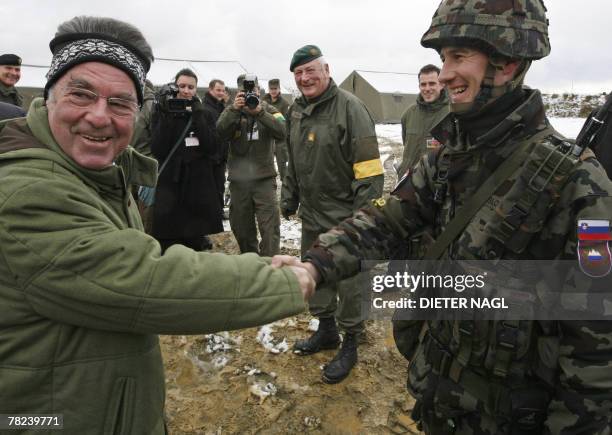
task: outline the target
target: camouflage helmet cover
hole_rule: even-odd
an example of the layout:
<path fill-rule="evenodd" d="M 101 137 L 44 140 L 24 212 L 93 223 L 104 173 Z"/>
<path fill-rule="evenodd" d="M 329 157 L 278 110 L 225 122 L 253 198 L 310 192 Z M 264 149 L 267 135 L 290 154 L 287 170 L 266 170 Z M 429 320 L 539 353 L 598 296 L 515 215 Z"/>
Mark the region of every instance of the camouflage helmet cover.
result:
<path fill-rule="evenodd" d="M 547 56 L 551 50 L 548 35 L 548 21 L 546 17 L 546 9 L 542 0 L 443 0 L 434 15 L 430 27 L 421 39 L 422 46 L 439 50 L 444 46 L 472 46 L 491 54 L 495 53 L 513 59 L 535 60 Z"/>

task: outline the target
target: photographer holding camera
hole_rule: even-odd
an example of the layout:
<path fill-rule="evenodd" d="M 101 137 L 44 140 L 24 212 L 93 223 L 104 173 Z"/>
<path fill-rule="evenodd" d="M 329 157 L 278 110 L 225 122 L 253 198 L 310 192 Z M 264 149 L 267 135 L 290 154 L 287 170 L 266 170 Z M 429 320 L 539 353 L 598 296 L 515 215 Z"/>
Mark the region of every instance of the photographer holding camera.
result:
<path fill-rule="evenodd" d="M 282 114 L 272 106 L 259 100 L 259 88 L 256 75 L 244 74 L 237 77 L 238 91 L 233 103 L 224 110 L 217 122 L 217 131 L 221 139 L 230 141 L 228 168 L 229 189 L 231 197 L 230 212 L 230 222 L 232 230 L 242 253 L 253 252 L 266 256 L 276 255 L 280 249 L 280 220 L 276 190 L 276 171 L 274 165 L 274 140 L 284 140 L 285 132 L 285 120 Z M 261 236 L 261 244 L 257 240 L 257 228 Z"/>
<path fill-rule="evenodd" d="M 217 150 L 217 139 L 214 119 L 205 109 L 196 94 L 197 84 L 197 76 L 189 69 L 182 69 L 176 74 L 174 83 L 164 86 L 159 93 L 153 118 L 153 139 L 151 145 L 152 153 L 159 163 L 159 174 L 155 197 L 152 234 L 159 242 L 164 251 L 173 244 L 181 244 L 198 251 L 210 248 L 210 243 L 205 235 L 223 232 L 220 204 L 218 200 L 211 159 Z"/>

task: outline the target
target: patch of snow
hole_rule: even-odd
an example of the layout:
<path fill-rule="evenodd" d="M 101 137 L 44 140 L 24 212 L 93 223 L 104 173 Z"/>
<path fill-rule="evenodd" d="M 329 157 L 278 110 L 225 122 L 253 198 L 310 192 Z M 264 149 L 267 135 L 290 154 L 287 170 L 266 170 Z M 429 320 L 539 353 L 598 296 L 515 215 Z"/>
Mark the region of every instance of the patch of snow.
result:
<path fill-rule="evenodd" d="M 319 319 L 317 318 L 311 318 L 309 322 L 308 329 L 309 331 L 313 331 L 314 332 L 318 330 L 319 324 Z"/>
<path fill-rule="evenodd" d="M 257 334 L 256 340 L 268 351 L 274 354 L 285 353 L 288 349 L 288 345 L 284 337 L 280 343 L 273 335 L 274 330 L 271 325 L 263 325 L 259 330 Z"/>

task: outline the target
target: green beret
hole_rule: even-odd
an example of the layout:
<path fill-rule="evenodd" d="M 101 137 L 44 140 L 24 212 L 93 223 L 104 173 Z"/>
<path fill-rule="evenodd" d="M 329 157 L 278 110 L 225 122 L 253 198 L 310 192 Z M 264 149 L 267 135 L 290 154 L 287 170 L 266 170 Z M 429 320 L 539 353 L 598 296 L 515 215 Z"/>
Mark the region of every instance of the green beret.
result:
<path fill-rule="evenodd" d="M 4 54 L 0 55 L 0 65 L 7 66 L 21 66 L 22 61 L 20 57 L 14 54 Z"/>
<path fill-rule="evenodd" d="M 280 80 L 278 79 L 270 79 L 268 82 L 268 87 L 280 87 Z"/>
<path fill-rule="evenodd" d="M 291 61 L 290 67 L 290 71 L 293 72 L 296 67 L 305 64 L 322 56 L 323 56 L 322 52 L 317 46 L 313 45 L 306 45 L 295 52 Z"/>

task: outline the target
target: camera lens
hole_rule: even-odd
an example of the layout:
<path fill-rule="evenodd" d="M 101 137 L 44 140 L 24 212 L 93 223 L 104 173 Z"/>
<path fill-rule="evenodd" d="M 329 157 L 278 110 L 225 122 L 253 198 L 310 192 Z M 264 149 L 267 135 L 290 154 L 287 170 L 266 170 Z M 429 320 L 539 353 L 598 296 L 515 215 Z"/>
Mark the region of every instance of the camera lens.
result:
<path fill-rule="evenodd" d="M 252 92 L 247 92 L 245 95 L 245 105 L 251 109 L 255 109 L 259 104 L 259 99 L 256 93 Z"/>

